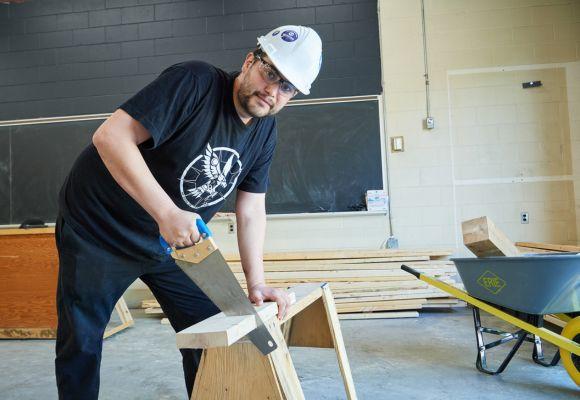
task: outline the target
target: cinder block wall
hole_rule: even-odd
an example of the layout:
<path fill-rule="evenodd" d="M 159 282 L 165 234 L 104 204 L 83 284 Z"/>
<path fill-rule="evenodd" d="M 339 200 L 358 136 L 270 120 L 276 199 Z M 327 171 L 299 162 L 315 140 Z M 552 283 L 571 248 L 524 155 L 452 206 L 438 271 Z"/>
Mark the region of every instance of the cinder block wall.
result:
<path fill-rule="evenodd" d="M 423 130 L 422 123 L 426 111 L 420 1 L 380 0 L 379 4 L 383 82 L 387 116 L 386 127 L 388 136 L 405 136 L 406 152 L 389 155 L 394 233 L 404 245 L 444 245 L 461 248 L 460 221 L 487 214 L 514 240 L 576 244 L 580 222 L 580 125 L 579 121 L 580 75 L 580 0 L 548 1 L 520 0 L 482 1 L 425 0 L 432 113 L 437 123 L 433 131 Z M 528 80 L 542 80 L 544 87 L 523 90 L 521 83 Z M 530 223 L 524 226 L 520 223 L 520 211 L 530 212 Z"/>
<path fill-rule="evenodd" d="M 120 103 L 153 79 L 162 70 L 172 64 L 189 59 L 205 60 L 228 70 L 238 70 L 245 55 L 256 43 L 256 37 L 279 25 L 300 24 L 314 27 L 324 40 L 324 63 L 320 78 L 313 89 L 311 97 L 322 97 L 379 94 L 381 90 L 377 14 L 376 2 L 360 0 L 52 0 L 28 0 L 23 4 L 0 5 L 0 120 L 112 112 Z"/>

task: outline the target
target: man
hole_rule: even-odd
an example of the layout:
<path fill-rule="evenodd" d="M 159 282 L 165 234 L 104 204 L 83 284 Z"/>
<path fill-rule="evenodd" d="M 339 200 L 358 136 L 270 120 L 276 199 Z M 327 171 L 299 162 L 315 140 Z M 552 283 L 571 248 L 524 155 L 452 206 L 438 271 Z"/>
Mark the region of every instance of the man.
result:
<path fill-rule="evenodd" d="M 130 284 L 138 277 L 151 289 L 176 331 L 181 330 L 213 315 L 219 310 L 162 250 L 158 240 L 159 235 L 176 247 L 192 246 L 201 239 L 194 220 L 201 217 L 207 223 L 224 202 L 225 197 L 237 187 L 236 210 L 239 249 L 251 301 L 258 305 L 266 300 L 277 301 L 281 319 L 290 303 L 286 292 L 265 285 L 262 256 L 266 220 L 265 211 L 265 194 L 268 184 L 268 175 L 276 140 L 276 125 L 274 117 L 297 92 L 307 94 L 321 67 L 321 40 L 314 30 L 300 26 L 283 26 L 258 39 L 258 48 L 247 55 L 239 73 L 229 74 L 204 62 L 186 62 L 169 67 L 154 81 L 122 105 L 96 131 L 92 142 L 77 159 L 61 191 L 56 234 L 60 263 L 57 303 L 59 319 L 55 366 L 60 399 L 97 399 L 103 332 L 116 302 Z M 183 350 L 182 354 L 187 391 L 191 394 L 201 351 Z"/>

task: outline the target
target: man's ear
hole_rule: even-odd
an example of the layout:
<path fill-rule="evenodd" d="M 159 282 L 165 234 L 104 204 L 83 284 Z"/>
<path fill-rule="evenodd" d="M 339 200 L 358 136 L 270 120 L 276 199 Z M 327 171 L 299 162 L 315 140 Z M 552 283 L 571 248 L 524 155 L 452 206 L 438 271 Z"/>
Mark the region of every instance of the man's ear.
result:
<path fill-rule="evenodd" d="M 252 52 L 249 52 L 246 56 L 246 57 L 242 66 L 242 73 L 248 70 L 254 60 L 254 56 Z"/>

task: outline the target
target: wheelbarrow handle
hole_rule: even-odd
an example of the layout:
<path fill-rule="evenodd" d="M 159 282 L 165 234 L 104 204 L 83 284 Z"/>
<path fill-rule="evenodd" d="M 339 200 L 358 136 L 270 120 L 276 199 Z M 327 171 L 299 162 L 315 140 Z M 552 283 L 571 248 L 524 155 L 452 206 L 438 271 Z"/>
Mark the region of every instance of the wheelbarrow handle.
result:
<path fill-rule="evenodd" d="M 401 264 L 401 269 L 413 275 L 417 278 L 420 279 L 421 277 L 421 273 L 412 268 L 408 266 L 403 264 L 402 266 Z"/>

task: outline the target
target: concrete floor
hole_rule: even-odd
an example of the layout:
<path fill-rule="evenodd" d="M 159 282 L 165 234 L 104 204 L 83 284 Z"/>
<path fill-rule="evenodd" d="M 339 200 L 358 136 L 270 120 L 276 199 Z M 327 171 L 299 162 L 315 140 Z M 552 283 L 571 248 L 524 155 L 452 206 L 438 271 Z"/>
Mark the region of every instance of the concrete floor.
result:
<path fill-rule="evenodd" d="M 449 311 L 423 312 L 420 318 L 410 319 L 340 321 L 359 399 L 470 399 L 527 399 L 580 399 L 580 390 L 571 380 L 561 365 L 547 369 L 531 362 L 531 344 L 525 344 L 501 376 L 488 376 L 477 371 L 475 367 L 475 343 L 471 313 L 467 308 Z M 179 354 L 175 347 L 174 334 L 169 325 L 161 325 L 158 320 L 135 312 L 136 326 L 105 340 L 101 380 L 101 399 L 186 399 Z M 0 341 L 0 400 L 57 399 L 53 370 L 53 341 Z M 290 350 L 307 399 L 344 399 L 345 396 L 335 354 L 332 350 L 299 348 Z M 502 328 L 507 326 L 490 316 L 482 318 L 485 325 Z M 546 345 L 546 354 L 553 354 L 554 347 Z M 504 348 L 494 349 L 505 352 Z"/>

